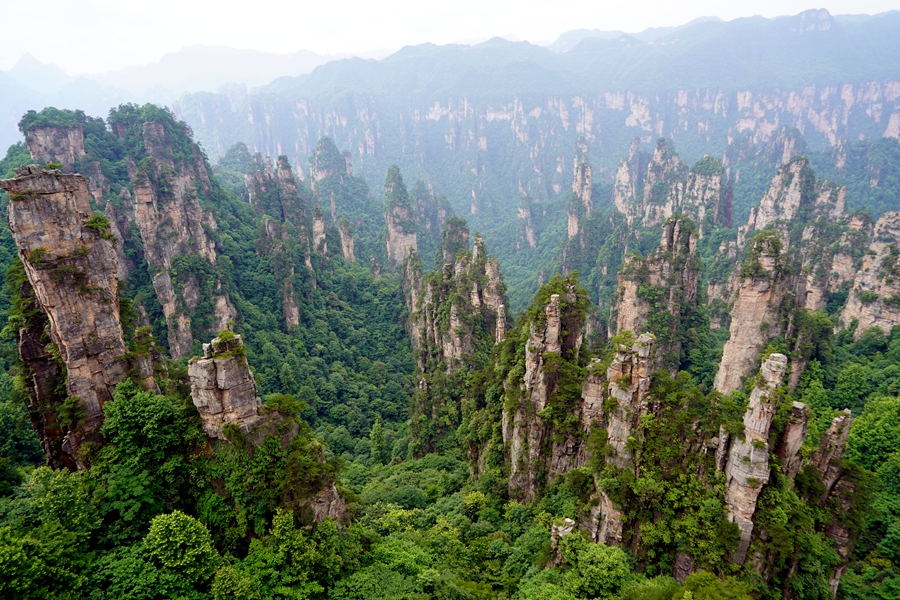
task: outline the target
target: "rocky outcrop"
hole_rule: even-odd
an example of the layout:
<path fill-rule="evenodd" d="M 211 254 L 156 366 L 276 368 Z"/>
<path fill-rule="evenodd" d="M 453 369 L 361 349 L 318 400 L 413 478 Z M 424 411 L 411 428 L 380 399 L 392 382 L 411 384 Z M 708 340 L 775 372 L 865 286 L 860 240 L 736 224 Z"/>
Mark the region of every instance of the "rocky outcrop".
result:
<path fill-rule="evenodd" d="M 816 468 L 820 475 L 826 491 L 823 500 L 832 491 L 842 472 L 841 461 L 844 455 L 852 421 L 851 411 L 847 409 L 835 417 L 826 433 L 819 439 L 819 447 L 810 457 L 810 464 Z"/>
<path fill-rule="evenodd" d="M 342 253 L 344 259 L 351 263 L 356 261 L 354 239 L 350 224 L 345 218 L 341 218 L 338 224 L 338 229 L 341 241 Z"/>
<path fill-rule="evenodd" d="M 740 531 L 740 542 L 731 557 L 732 563 L 743 563 L 750 545 L 754 524 L 752 519 L 760 492 L 769 479 L 769 456 L 768 435 L 777 404 L 776 388 L 780 386 L 787 367 L 787 357 L 781 354 L 772 354 L 762 364 L 759 378 L 750 395 L 743 421 L 744 427 L 743 438 L 732 438 L 727 465 L 725 469 L 726 481 L 725 501 L 729 520 L 737 525 Z"/>
<path fill-rule="evenodd" d="M 529 324 L 529 336 L 526 343 L 524 358 L 524 373 L 520 382 L 508 382 L 518 386 L 518 390 L 507 389 L 507 393 L 519 398 L 516 408 L 504 409 L 502 427 L 504 445 L 508 450 L 510 496 L 532 501 L 538 489 L 538 480 L 541 473 L 553 474 L 567 471 L 572 462 L 564 457 L 573 457 L 577 452 L 577 445 L 571 440 L 554 440 L 551 424 L 552 414 L 548 416 L 545 412 L 563 374 L 560 361 L 576 360 L 581 345 L 584 315 L 577 307 L 579 298 L 573 282 L 567 280 L 563 295 L 552 293 L 541 315 Z"/>
<path fill-rule="evenodd" d="M 580 218 L 590 217 L 593 208 L 592 193 L 592 171 L 589 161 L 588 146 L 586 141 L 583 137 L 577 142 L 574 160 L 572 190 L 573 196 L 568 209 L 568 238 L 571 239 L 578 235 Z"/>
<path fill-rule="evenodd" d="M 260 421 L 259 410 L 262 402 L 257 395 L 256 384 L 246 359 L 241 336 L 233 334 L 227 337 L 219 336 L 203 346 L 203 357 L 190 362 L 188 372 L 191 382 L 191 396 L 203 422 L 203 429 L 210 438 L 227 439 L 228 427 L 232 426 L 244 434 L 248 434 Z"/>
<path fill-rule="evenodd" d="M 651 353 L 655 339 L 652 334 L 644 333 L 635 339 L 631 345 L 620 345 L 607 372 L 607 379 L 609 383 L 609 397 L 616 400 L 615 407 L 608 412 L 608 443 L 612 448 L 608 460 L 618 468 L 631 470 L 637 475 L 640 466 L 633 461 L 632 446 L 629 442 L 637 428 L 640 416 L 648 411 L 648 401 L 651 376 L 654 371 Z"/>
<path fill-rule="evenodd" d="M 753 247 L 741 270 L 741 278 L 737 295 L 731 314 L 730 337 L 725 345 L 714 383 L 715 390 L 727 395 L 741 387 L 744 379 L 754 367 L 766 342 L 782 334 L 784 325 L 781 318 L 782 304 L 787 292 L 785 282 L 783 247 L 778 235 L 773 232 L 755 237 Z"/>
<path fill-rule="evenodd" d="M 613 203 L 615 207 L 621 214 L 625 215 L 629 214 L 630 207 L 637 199 L 639 190 L 642 189 L 642 175 L 640 149 L 640 139 L 636 138 L 631 143 L 628 157 L 620 159 L 614 180 L 613 195 Z"/>
<path fill-rule="evenodd" d="M 396 166 L 392 166 L 387 175 L 385 183 L 385 218 L 387 226 L 387 239 L 386 243 L 389 262 L 395 268 L 401 265 L 411 250 L 418 250 L 416 226 L 417 212 L 413 206 L 399 170 Z"/>
<path fill-rule="evenodd" d="M 80 462 L 79 449 L 85 441 L 98 441 L 103 418 L 101 405 L 111 399 L 114 386 L 127 376 L 126 350 L 118 310 L 118 259 L 115 247 L 117 242 L 108 230 L 109 224 L 105 218 L 92 214 L 87 181 L 82 176 L 42 170 L 37 164 L 16 170 L 16 179 L 0 181 L 0 186 L 11 195 L 8 210 L 9 224 L 37 304 L 47 316 L 50 336 L 67 373 L 66 390 L 67 433 L 60 449 L 76 462 Z M 46 397 L 46 382 L 56 377 L 55 368 L 46 360 L 47 348 L 34 339 L 34 332 L 24 331 L 20 336 L 20 343 L 33 371 L 37 397 Z"/>
<path fill-rule="evenodd" d="M 841 577 L 846 573 L 851 551 L 856 540 L 854 530 L 842 517 L 848 514 L 857 492 L 856 484 L 842 477 L 843 473 L 842 459 L 844 455 L 852 421 L 851 412 L 847 409 L 835 417 L 826 433 L 820 438 L 819 447 L 810 457 L 810 463 L 819 474 L 825 490 L 820 499 L 820 505 L 838 507 L 825 533 L 832 541 L 840 562 L 834 566 L 832 576 L 829 582 L 832 594 L 836 594 Z"/>
<path fill-rule="evenodd" d="M 660 247 L 646 258 L 635 255 L 626 256 L 625 263 L 618 275 L 618 296 L 613 312 L 616 322 L 616 332 L 629 331 L 633 333 L 651 331 L 657 338 L 656 350 L 657 364 L 677 373 L 681 361 L 680 318 L 683 307 L 696 307 L 700 266 L 697 254 L 698 233 L 690 219 L 676 218 L 665 222 Z"/>
<path fill-rule="evenodd" d="M 243 175 L 249 203 L 254 205 L 261 212 L 281 221 L 292 222 L 298 227 L 306 226 L 306 204 L 301 191 L 301 186 L 293 172 L 287 157 L 283 155 L 279 156 L 276 167 L 269 156 L 264 159 L 257 153 L 253 157 L 256 169 Z"/>
<path fill-rule="evenodd" d="M 81 126 L 65 127 L 48 126 L 31 128 L 25 131 L 26 144 L 33 159 L 46 163 L 57 163 L 62 165 L 62 170 L 66 173 L 73 173 L 76 160 L 85 155 L 83 130 Z"/>
<path fill-rule="evenodd" d="M 170 355 L 176 359 L 189 354 L 193 340 L 191 318 L 201 298 L 201 283 L 190 269 L 175 269 L 176 258 L 194 255 L 212 267 L 216 264 L 215 246 L 207 232 L 218 229 L 211 211 L 201 208 L 199 194 L 210 194 L 211 184 L 204 157 L 196 145 L 189 141 L 191 156 L 187 160 L 182 156 L 176 157 L 173 147 L 177 140 L 170 139 L 163 122 L 143 122 L 141 140 L 151 161 L 141 161 L 140 166 L 129 160 L 129 176 L 134 186 L 134 195 L 126 209 L 139 231 L 145 258 L 154 274 L 152 282 L 167 322 Z M 212 303 L 216 308 L 213 329 L 224 330 L 237 314 L 229 299 L 218 288 L 213 291 Z"/>
<path fill-rule="evenodd" d="M 538 415 L 546 406 L 549 394 L 556 382 L 552 375 L 544 370 L 545 354 L 551 353 L 559 356 L 561 349 L 560 295 L 554 294 L 545 308 L 544 323 L 532 323 L 526 347 L 524 376 L 522 382 L 522 399 L 511 417 L 504 411 L 504 442 L 509 448 L 510 475 L 509 479 L 510 493 L 513 497 L 522 497 L 527 501 L 533 499 L 537 491 L 537 477 L 543 457 L 543 441 L 549 430 Z"/>
<path fill-rule="evenodd" d="M 887 212 L 876 222 L 874 233 L 874 238 L 862 260 L 861 268 L 856 272 L 847 303 L 841 314 L 841 326 L 847 328 L 855 319 L 857 323 L 855 334 L 857 336 L 871 327 L 880 327 L 886 334 L 896 325 L 900 324 L 900 242 L 900 212 Z"/>
<path fill-rule="evenodd" d="M 522 241 L 530 248 L 537 248 L 537 237 L 534 222 L 533 209 L 534 201 L 530 198 L 526 196 L 521 199 L 518 210 L 518 218 L 521 223 L 521 230 L 520 239 L 516 246 L 518 250 L 521 246 Z"/>
<path fill-rule="evenodd" d="M 636 223 L 645 227 L 658 225 L 674 215 L 686 215 L 699 225 L 702 234 L 710 224 L 727 222 L 730 218 L 730 198 L 725 183 L 725 171 L 720 161 L 708 156 L 704 157 L 691 169 L 680 159 L 665 139 L 660 138 L 657 142 L 652 156 L 643 171 L 638 140 L 632 143 L 628 159 L 621 159 L 615 178 L 613 193 L 613 203 L 620 212 L 625 215 L 630 226 Z"/>
<path fill-rule="evenodd" d="M 405 267 L 404 287 L 407 291 L 410 313 L 409 327 L 415 348 L 421 351 L 419 365 L 423 373 L 434 369 L 428 366 L 442 364 L 448 372 L 460 367 L 472 350 L 482 327 L 492 340 L 502 340 L 505 335 L 506 320 L 505 305 L 505 285 L 500 275 L 498 261 L 488 255 L 482 237 L 476 236 L 472 251 L 469 251 L 469 233 L 467 225 L 460 219 L 448 220 L 440 250 L 441 256 L 446 260 L 439 274 L 435 272 L 423 278 L 415 253 L 411 253 Z"/>
<path fill-rule="evenodd" d="M 809 415 L 808 407 L 803 402 L 792 402 L 791 412 L 783 434 L 778 452 L 778 456 L 782 463 L 782 471 L 789 479 L 794 479 L 800 471 L 803 465 L 803 458 L 800 454 L 800 450 L 806 439 Z"/>
<path fill-rule="evenodd" d="M 312 234 L 312 239 L 313 251 L 320 256 L 327 256 L 328 252 L 324 214 L 321 207 L 318 204 L 313 207 Z"/>
<path fill-rule="evenodd" d="M 498 260 L 488 255 L 482 237 L 476 235 L 470 251 L 468 227 L 463 219 L 451 218 L 447 222 L 436 258 L 448 260 L 440 270 L 423 275 L 421 259 L 413 248 L 402 266 L 402 283 L 409 313 L 407 327 L 416 357 L 418 386 L 414 396 L 410 430 L 415 444 L 424 452 L 435 448 L 442 437 L 450 434 L 458 424 L 460 398 L 448 394 L 447 381 L 462 381 L 470 368 L 478 368 L 472 358 L 475 350 L 486 355 L 494 343 L 504 339 L 507 325 L 505 285 L 500 274 Z"/>

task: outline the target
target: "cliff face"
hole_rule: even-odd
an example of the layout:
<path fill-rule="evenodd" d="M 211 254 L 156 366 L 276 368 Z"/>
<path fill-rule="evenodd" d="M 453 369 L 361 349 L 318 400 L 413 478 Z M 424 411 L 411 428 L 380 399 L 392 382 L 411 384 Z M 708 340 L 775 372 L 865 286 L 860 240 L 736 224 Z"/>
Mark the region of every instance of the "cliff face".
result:
<path fill-rule="evenodd" d="M 503 412 L 503 439 L 509 453 L 509 484 L 511 496 L 531 501 L 537 492 L 539 473 L 548 473 L 551 464 L 560 462 L 558 454 L 568 445 L 564 442 L 548 453 L 553 431 L 549 416 L 545 412 L 557 394 L 560 379 L 565 376 L 563 361 L 576 355 L 581 342 L 584 315 L 577 310 L 578 295 L 574 285 L 570 282 L 565 286 L 564 295 L 552 294 L 543 310 L 543 315 L 530 323 L 524 358 L 524 373 L 521 382 L 510 382 L 510 385 L 518 385 L 519 389 L 506 391 L 519 399 L 516 406 Z M 560 409 L 550 406 L 551 412 Z"/>
<path fill-rule="evenodd" d="M 118 259 L 113 238 L 104 219 L 92 216 L 87 181 L 79 175 L 64 175 L 57 171 L 44 172 L 36 164 L 16 170 L 16 179 L 0 181 L 0 186 L 10 194 L 8 213 L 9 224 L 37 304 L 47 316 L 50 336 L 57 348 L 68 377 L 66 384 L 69 419 L 61 450 L 75 461 L 79 461 L 79 449 L 84 441 L 97 441 L 103 417 L 101 405 L 111 399 L 115 384 L 124 379 L 127 371 L 126 352 L 118 311 Z M 46 397 L 45 382 L 56 377 L 55 368 L 46 361 L 46 350 L 26 331 L 20 336 L 33 370 L 37 397 Z"/>
<path fill-rule="evenodd" d="M 732 562 L 741 563 L 745 560 L 751 540 L 754 524 L 752 519 L 760 492 L 769 479 L 769 448 L 768 443 L 769 431 L 777 405 L 777 398 L 773 391 L 779 386 L 787 368 L 787 357 L 781 354 L 772 354 L 763 363 L 760 370 L 760 380 L 753 388 L 743 420 L 744 427 L 743 439 L 733 439 L 730 446 L 729 457 L 725 469 L 726 480 L 725 503 L 727 507 L 729 520 L 737 525 L 740 531 L 740 542 L 731 557 Z M 721 439 L 719 444 L 724 444 L 726 439 Z"/>
<path fill-rule="evenodd" d="M 730 212 L 729 199 L 724 181 L 725 170 L 719 160 L 705 156 L 691 169 L 680 159 L 665 139 L 661 138 L 657 141 L 653 154 L 643 171 L 639 171 L 643 166 L 637 141 L 633 142 L 627 159 L 621 159 L 614 181 L 613 202 L 617 209 L 626 216 L 629 226 L 639 225 L 646 227 L 655 226 L 675 215 L 684 214 L 699 224 L 701 233 L 714 223 L 725 223 Z"/>
<path fill-rule="evenodd" d="M 167 321 L 170 354 L 176 359 L 189 354 L 193 340 L 191 318 L 201 298 L 203 284 L 191 269 L 176 269 L 176 262 L 194 255 L 214 269 L 216 262 L 216 250 L 207 231 L 216 232 L 217 226 L 211 212 L 201 207 L 199 194 L 209 195 L 211 185 L 205 161 L 196 144 L 190 143 L 191 157 L 187 159 L 174 153 L 175 140 L 169 137 L 163 123 L 147 122 L 142 125 L 141 139 L 150 161 L 141 161 L 140 165 L 129 162 L 129 173 L 134 189 L 131 206 L 125 207 L 140 233 L 145 258 L 151 270 L 155 270 L 153 285 Z M 212 302 L 216 306 L 213 329 L 222 330 L 237 314 L 228 297 L 217 288 L 213 292 Z"/>
<path fill-rule="evenodd" d="M 616 321 L 616 332 L 629 331 L 635 333 L 650 331 L 657 337 L 657 364 L 676 372 L 680 363 L 681 347 L 679 332 L 682 309 L 690 310 L 696 307 L 699 272 L 699 262 L 696 254 L 698 235 L 692 222 L 688 219 L 676 218 L 665 223 L 659 248 L 645 259 L 631 254 L 626 257 L 625 263 L 618 276 L 619 284 L 617 301 L 614 310 Z"/>
<path fill-rule="evenodd" d="M 423 276 L 421 260 L 413 249 L 403 265 L 403 282 L 409 313 L 407 326 L 416 356 L 418 387 L 414 395 L 411 433 L 421 451 L 434 448 L 452 427 L 458 426 L 460 397 L 448 399 L 448 381 L 454 381 L 468 371 L 479 367 L 471 358 L 476 350 L 486 357 L 494 343 L 504 340 L 506 332 L 506 294 L 497 259 L 489 256 L 481 236 L 476 236 L 470 252 L 469 232 L 465 221 L 454 217 L 447 222 L 437 256 L 445 261 L 442 268 Z"/>
<path fill-rule="evenodd" d="M 592 170 L 589 162 L 588 146 L 586 140 L 579 138 L 574 159 L 572 189 L 573 197 L 568 209 L 568 221 L 567 230 L 569 240 L 578 235 L 580 217 L 590 217 L 593 208 L 592 193 Z"/>
<path fill-rule="evenodd" d="M 39 127 L 30 129 L 25 132 L 26 144 L 33 159 L 46 163 L 57 163 L 62 164 L 62 170 L 67 173 L 73 173 L 75 161 L 85 155 L 84 144 L 84 133 L 81 126 L 74 127 Z"/>
<path fill-rule="evenodd" d="M 444 233 L 441 254 L 445 261 L 439 275 L 434 272 L 423 278 L 414 257 L 407 265 L 408 274 L 405 288 L 409 290 L 411 311 L 409 327 L 413 332 L 414 347 L 421 352 L 419 360 L 420 370 L 429 371 L 428 365 L 443 364 L 447 371 L 456 370 L 472 351 L 477 339 L 485 333 L 492 340 L 502 340 L 505 333 L 505 286 L 501 280 L 498 261 L 488 255 L 481 236 L 476 236 L 473 249 L 469 251 L 469 231 L 463 220 L 449 221 Z"/>
<path fill-rule="evenodd" d="M 212 438 L 227 439 L 224 431 L 227 426 L 233 426 L 246 435 L 260 422 L 259 411 L 261 401 L 257 394 L 256 384 L 244 354 L 241 336 L 234 335 L 227 339 L 217 337 L 203 347 L 203 357 L 190 363 L 188 371 L 191 382 L 191 396 L 203 422 L 204 431 Z"/>
<path fill-rule="evenodd" d="M 847 303 L 841 314 L 841 327 L 849 327 L 854 319 L 858 323 L 855 332 L 857 336 L 871 327 L 878 327 L 887 333 L 894 326 L 900 324 L 900 268 L 898 261 L 900 257 L 900 212 L 887 212 L 876 222 L 874 233 L 874 238 L 862 260 L 861 268 L 856 272 Z"/>
<path fill-rule="evenodd" d="M 527 98 L 499 95 L 489 98 L 464 94 L 439 94 L 415 100 L 388 118 L 385 97 L 373 92 L 354 93 L 338 103 L 323 103 L 302 97 L 279 98 L 277 94 L 250 94 L 237 107 L 221 95 L 193 95 L 175 102 L 176 113 L 190 124 L 205 148 L 213 154 L 222 154 L 241 137 L 253 150 L 275 155 L 288 148 L 292 163 L 304 164 L 320 136 L 328 134 L 345 141 L 355 160 L 363 161 L 372 176 L 380 176 L 398 156 L 436 172 L 430 165 L 459 165 L 437 177 L 434 183 L 441 189 L 477 190 L 485 182 L 500 182 L 499 198 L 520 198 L 520 187 L 531 197 L 541 201 L 554 197 L 569 184 L 569 171 L 556 166 L 569 164 L 571 149 L 582 135 L 598 158 L 611 141 L 635 138 L 650 145 L 661 135 L 684 147 L 706 144 L 723 149 L 730 141 L 747 138 L 754 147 L 776 139 L 785 125 L 798 129 L 814 146 L 837 145 L 839 138 L 858 139 L 859 135 L 898 135 L 900 128 L 900 85 L 895 81 L 841 81 L 827 85 L 807 84 L 776 89 L 708 88 L 665 89 L 653 94 L 606 86 L 593 92 L 568 94 L 548 93 Z M 502 166 L 487 159 L 487 148 L 504 148 Z M 501 177 L 501 173 L 521 173 L 521 179 Z M 296 106 L 285 120 L 284 105 Z M 615 170 L 615 162 L 593 166 Z M 787 150 L 788 158 L 799 149 Z"/>
<path fill-rule="evenodd" d="M 635 460 L 634 451 L 640 440 L 640 416 L 650 413 L 650 384 L 654 370 L 652 354 L 655 338 L 650 334 L 645 333 L 625 344 L 619 344 L 606 374 L 609 406 L 603 407 L 603 387 L 598 399 L 591 378 L 596 379 L 597 375 L 588 375 L 582 394 L 582 421 L 590 419 L 592 424 L 588 431 L 606 426 L 608 448 L 606 461 L 617 468 L 640 474 L 639 461 Z M 623 507 L 616 505 L 595 477 L 593 498 L 597 501 L 583 520 L 582 526 L 594 541 L 610 545 L 619 545 L 623 540 L 625 523 Z M 605 418 L 596 412 L 602 407 L 605 412 Z"/>
<path fill-rule="evenodd" d="M 787 292 L 785 282 L 783 245 L 776 234 L 756 238 L 747 260 L 741 270 L 741 279 L 731 314 L 730 337 L 725 345 L 714 383 L 715 390 L 727 395 L 741 387 L 744 379 L 753 369 L 765 343 L 781 334 L 784 327 L 781 318 L 782 303 Z"/>
<path fill-rule="evenodd" d="M 338 225 L 338 229 L 340 237 L 343 257 L 349 262 L 355 262 L 355 246 L 354 239 L 350 224 L 347 220 L 342 218 Z"/>
<path fill-rule="evenodd" d="M 766 192 L 759 205 L 751 210 L 748 223 L 740 227 L 738 240 L 739 246 L 745 246 L 748 232 L 759 231 L 772 228 L 779 221 L 785 222 L 794 220 L 797 216 L 804 200 L 803 196 L 810 193 L 810 187 L 815 184 L 807 159 L 801 159 L 787 164 L 779 170 Z"/>
<path fill-rule="evenodd" d="M 385 183 L 385 219 L 387 226 L 387 240 L 386 244 L 388 259 L 394 268 L 400 266 L 412 250 L 418 251 L 416 225 L 418 214 L 414 209 L 408 192 L 397 167 L 393 167 L 389 170 Z"/>

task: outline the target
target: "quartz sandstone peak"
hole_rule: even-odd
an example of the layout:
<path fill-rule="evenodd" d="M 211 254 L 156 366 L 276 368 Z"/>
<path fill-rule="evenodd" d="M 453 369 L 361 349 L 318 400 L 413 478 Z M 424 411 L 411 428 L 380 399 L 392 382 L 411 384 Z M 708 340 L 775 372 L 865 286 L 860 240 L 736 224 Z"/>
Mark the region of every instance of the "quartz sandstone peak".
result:
<path fill-rule="evenodd" d="M 782 327 L 781 306 L 786 291 L 782 277 L 782 243 L 775 232 L 758 236 L 741 272 L 742 277 L 731 314 L 730 336 L 725 345 L 714 382 L 715 389 L 721 393 L 728 394 L 740 388 L 743 380 L 759 357 L 765 343 L 779 335 Z"/>
<path fill-rule="evenodd" d="M 84 144 L 84 134 L 81 126 L 65 127 L 48 126 L 31 128 L 25 132 L 26 144 L 33 159 L 46 163 L 58 163 L 63 165 L 63 171 L 67 173 L 73 173 L 75 161 L 85 155 Z"/>
<path fill-rule="evenodd" d="M 226 425 L 233 425 L 246 435 L 260 422 L 259 411 L 261 404 L 254 378 L 245 357 L 241 336 L 234 334 L 225 336 L 221 335 L 203 346 L 203 357 L 192 361 L 189 365 L 188 371 L 191 382 L 191 396 L 203 422 L 203 430 L 212 438 L 226 439 L 225 430 Z"/>
<path fill-rule="evenodd" d="M 769 455 L 768 436 L 777 404 L 775 390 L 780 384 L 787 367 L 787 357 L 777 353 L 769 356 L 761 365 L 759 378 L 751 393 L 743 420 L 744 428 L 743 439 L 737 438 L 732 440 L 727 464 L 725 469 L 726 481 L 725 503 L 728 511 L 728 518 L 737 525 L 740 531 L 740 541 L 731 558 L 732 562 L 743 563 L 750 545 L 754 524 L 752 519 L 760 492 L 769 479 Z"/>
<path fill-rule="evenodd" d="M 659 248 L 646 258 L 628 254 L 618 277 L 618 299 L 614 307 L 617 332 L 629 331 L 635 333 L 647 330 L 653 315 L 658 320 L 661 315 L 666 314 L 666 321 L 653 332 L 657 335 L 656 355 L 658 364 L 676 373 L 681 359 L 681 348 L 679 332 L 682 307 L 696 307 L 700 266 L 696 251 L 699 237 L 690 219 L 677 217 L 665 222 Z"/>
<path fill-rule="evenodd" d="M 82 418 L 68 424 L 68 431 L 61 450 L 77 462 L 79 449 L 84 441 L 98 441 L 103 418 L 101 405 L 111 399 L 114 386 L 126 377 L 125 347 L 118 311 L 118 259 L 113 238 L 104 219 L 93 216 L 90 205 L 88 183 L 82 176 L 42 170 L 37 164 L 17 169 L 15 179 L 0 181 L 0 186 L 10 194 L 8 213 L 9 224 L 30 284 L 40 309 L 47 315 L 50 335 L 68 375 L 66 386 L 69 401 Z M 35 373 L 35 385 L 42 377 L 42 373 Z"/>
<path fill-rule="evenodd" d="M 855 337 L 872 327 L 879 327 L 886 333 L 900 323 L 900 246 L 900 212 L 887 212 L 877 221 L 874 231 L 874 237 L 862 261 L 861 267 L 856 273 L 846 305 L 841 314 L 841 327 L 849 327 L 852 321 L 857 321 Z"/>

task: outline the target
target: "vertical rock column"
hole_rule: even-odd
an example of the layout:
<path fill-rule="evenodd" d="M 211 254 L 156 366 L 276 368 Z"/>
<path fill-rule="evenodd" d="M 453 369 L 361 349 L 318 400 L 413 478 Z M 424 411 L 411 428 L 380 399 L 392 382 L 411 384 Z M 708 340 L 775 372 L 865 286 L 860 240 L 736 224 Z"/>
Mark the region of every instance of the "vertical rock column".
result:
<path fill-rule="evenodd" d="M 55 171 L 42 171 L 38 164 L 16 170 L 16 179 L 0 181 L 0 186 L 11 194 L 8 212 L 9 225 L 38 304 L 48 318 L 51 337 L 67 370 L 67 389 L 70 421 L 62 450 L 78 460 L 78 451 L 84 441 L 99 439 L 99 431 L 103 418 L 101 405 L 111 399 L 115 385 L 126 377 L 127 365 L 123 358 L 126 352 L 118 310 L 118 262 L 114 239 L 101 220 L 92 219 L 87 181 L 81 175 L 68 175 Z"/>
<path fill-rule="evenodd" d="M 529 501 L 533 499 L 537 490 L 536 464 L 540 461 L 544 438 L 547 432 L 538 414 L 545 408 L 550 392 L 556 382 L 544 368 L 544 354 L 549 353 L 560 354 L 561 347 L 560 295 L 553 294 L 545 309 L 545 321 L 542 327 L 532 324 L 525 352 L 525 373 L 523 379 L 523 398 L 513 416 L 512 423 L 504 427 L 504 441 L 509 443 L 511 469 L 509 483 L 513 495 L 519 494 Z M 508 417 L 504 410 L 504 421 L 508 423 Z"/>
<path fill-rule="evenodd" d="M 742 278 L 731 315 L 730 336 L 724 347 L 722 357 L 714 381 L 715 390 L 727 395 L 740 388 L 752 365 L 756 362 L 765 343 L 781 334 L 783 325 L 781 317 L 782 305 L 786 291 L 783 283 L 781 243 L 775 233 L 754 240 L 754 246 L 742 270 Z"/>
<path fill-rule="evenodd" d="M 224 428 L 231 423 L 246 435 L 259 421 L 259 411 L 261 401 L 257 394 L 256 384 L 244 354 L 241 336 L 235 335 L 231 339 L 215 338 L 211 343 L 203 345 L 204 357 L 190 363 L 188 371 L 191 382 L 191 393 L 192 399 L 203 421 L 203 428 L 209 437 L 226 439 Z"/>
<path fill-rule="evenodd" d="M 646 333 L 638 337 L 632 347 L 619 347 L 607 373 L 609 384 L 609 394 L 616 402 L 616 407 L 609 413 L 608 443 L 614 450 L 609 460 L 619 468 L 631 468 L 637 474 L 637 465 L 633 464 L 633 454 L 627 442 L 637 427 L 640 415 L 646 412 L 651 378 L 654 369 L 651 353 L 655 339 L 652 334 Z"/>
<path fill-rule="evenodd" d="M 780 385 L 787 366 L 787 356 L 776 353 L 769 356 L 763 363 L 760 370 L 760 379 L 751 393 L 743 421 L 744 425 L 743 439 L 734 439 L 731 446 L 728 462 L 725 469 L 726 479 L 725 501 L 729 520 L 737 525 L 740 530 L 740 543 L 730 559 L 735 563 L 743 563 L 748 551 L 754 524 L 752 518 L 756 508 L 756 502 L 763 486 L 769 480 L 769 452 L 768 437 L 777 402 L 773 395 L 774 390 Z"/>
<path fill-rule="evenodd" d="M 853 547 L 853 530 L 840 518 L 851 509 L 851 502 L 857 491 L 856 484 L 841 477 L 843 473 L 841 463 L 844 455 L 852 421 L 851 410 L 847 409 L 833 419 L 831 426 L 821 438 L 819 448 L 810 458 L 810 462 L 818 471 L 826 490 L 820 499 L 820 506 L 839 506 L 840 510 L 826 530 L 826 536 L 833 540 L 834 548 L 840 559 L 839 563 L 833 567 L 833 574 L 829 582 L 832 593 L 836 594 L 840 579 L 847 570 L 850 553 Z"/>

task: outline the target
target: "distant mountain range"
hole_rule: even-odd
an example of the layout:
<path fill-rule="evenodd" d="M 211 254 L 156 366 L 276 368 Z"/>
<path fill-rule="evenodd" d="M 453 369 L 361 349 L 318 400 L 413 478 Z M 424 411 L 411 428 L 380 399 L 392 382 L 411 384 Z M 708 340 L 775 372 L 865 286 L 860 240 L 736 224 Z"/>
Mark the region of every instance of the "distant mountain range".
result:
<path fill-rule="evenodd" d="M 784 86 L 824 80 L 847 81 L 847 77 L 870 80 L 891 77 L 896 64 L 883 58 L 898 55 L 900 11 L 875 15 L 829 15 L 825 10 L 809 11 L 796 16 L 771 19 L 756 17 L 724 22 L 716 17 L 703 17 L 676 27 L 651 28 L 638 33 L 581 29 L 565 32 L 546 47 L 495 40 L 472 46 L 427 44 L 404 48 L 386 58 L 386 50 L 354 58 L 318 54 L 308 50 L 279 54 L 217 46 L 192 46 L 165 55 L 157 62 L 106 73 L 72 76 L 53 64 L 45 64 L 26 53 L 11 70 L 0 71 L 0 149 L 22 138 L 15 126 L 24 111 L 51 106 L 82 109 L 90 114 L 105 115 L 110 108 L 126 102 L 151 102 L 170 106 L 185 93 L 220 92 L 235 108 L 252 89 L 269 84 L 264 93 L 322 97 L 351 90 L 381 91 L 394 98 L 455 95 L 507 97 L 509 93 L 526 94 L 596 92 L 611 88 L 637 90 L 719 86 L 734 87 Z M 787 34 L 811 34 L 802 39 Z"/>

